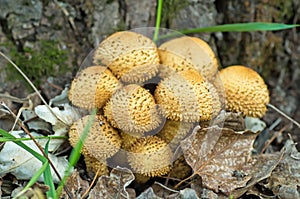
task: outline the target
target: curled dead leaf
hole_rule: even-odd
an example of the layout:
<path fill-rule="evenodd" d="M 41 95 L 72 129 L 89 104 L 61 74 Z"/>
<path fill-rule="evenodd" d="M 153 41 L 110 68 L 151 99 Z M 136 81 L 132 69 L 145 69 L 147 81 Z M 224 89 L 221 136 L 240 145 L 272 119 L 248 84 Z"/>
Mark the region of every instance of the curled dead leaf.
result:
<path fill-rule="evenodd" d="M 201 176 L 204 187 L 211 189 L 216 192 L 220 191 L 227 195 L 237 188 L 245 186 L 251 177 L 251 167 L 253 163 L 250 156 L 253 146 L 254 141 L 257 135 L 250 131 L 244 131 L 236 132 L 231 129 L 225 128 L 221 128 L 217 126 L 212 126 L 210 127 L 201 129 L 192 133 L 188 138 L 181 142 L 181 147 L 187 162 L 192 168 L 194 172 L 194 175 L 197 174 Z"/>
<path fill-rule="evenodd" d="M 116 167 L 111 171 L 110 176 L 101 176 L 98 180 L 96 185 L 95 186 L 91 191 L 88 199 L 101 198 L 129 198 L 129 195 L 127 191 L 126 192 L 126 187 L 134 180 L 134 176 L 132 172 L 128 169 L 126 168 Z"/>

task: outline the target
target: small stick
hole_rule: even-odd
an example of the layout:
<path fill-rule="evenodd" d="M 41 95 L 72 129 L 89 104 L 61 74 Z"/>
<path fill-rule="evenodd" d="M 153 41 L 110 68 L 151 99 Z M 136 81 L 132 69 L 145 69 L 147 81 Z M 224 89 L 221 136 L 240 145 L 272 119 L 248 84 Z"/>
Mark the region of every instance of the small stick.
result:
<path fill-rule="evenodd" d="M 155 181 L 154 184 L 156 184 L 169 191 L 176 193 L 177 193 L 180 191 L 174 190 L 160 183 Z"/>
<path fill-rule="evenodd" d="M 95 183 L 98 178 L 99 173 L 101 168 L 99 167 L 90 185 L 83 195 L 82 195 L 80 199 L 83 199 L 87 197 L 91 189 Z"/>
<path fill-rule="evenodd" d="M 289 124 L 287 125 L 286 125 L 274 134 L 265 144 L 260 153 L 261 154 L 265 151 L 270 144 L 281 134 L 291 125 Z"/>
<path fill-rule="evenodd" d="M 284 117 L 289 120 L 299 128 L 300 128 L 300 124 L 296 121 L 287 115 L 283 112 L 273 105 L 271 104 L 267 104 L 267 106 L 271 108 L 280 114 Z"/>

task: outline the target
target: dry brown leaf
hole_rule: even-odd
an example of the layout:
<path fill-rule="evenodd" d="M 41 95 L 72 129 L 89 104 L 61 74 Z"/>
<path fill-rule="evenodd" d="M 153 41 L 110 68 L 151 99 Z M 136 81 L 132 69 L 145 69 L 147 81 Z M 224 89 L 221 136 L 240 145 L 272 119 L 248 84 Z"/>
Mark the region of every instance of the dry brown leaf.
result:
<path fill-rule="evenodd" d="M 250 175 L 252 163 L 251 161 L 250 154 L 253 148 L 253 143 L 257 135 L 250 131 L 236 132 L 231 129 L 225 128 L 221 128 L 217 126 L 211 126 L 213 127 L 204 128 L 192 133 L 188 138 L 181 142 L 181 147 L 184 153 L 187 162 L 192 168 L 194 172 L 202 177 L 203 185 L 208 188 L 216 192 L 220 191 L 227 195 L 229 195 L 234 190 L 240 187 L 244 187 L 251 177 Z"/>
<path fill-rule="evenodd" d="M 284 153 L 284 155 L 282 159 L 272 173 L 272 174 L 268 179 L 268 184 L 265 186 L 274 192 L 273 193 L 278 197 L 281 198 L 291 199 L 296 198 L 300 198 L 300 189 L 299 191 L 300 183 L 300 154 L 297 150 L 295 144 L 292 140 L 287 140 L 287 141 L 283 149 Z"/>
<path fill-rule="evenodd" d="M 231 194 L 234 198 L 237 198 L 243 195 L 244 193 L 249 192 L 254 188 L 254 185 L 267 178 L 270 177 L 270 176 L 272 172 L 276 167 L 278 165 L 282 158 L 284 153 L 282 152 L 283 153 L 267 154 L 263 154 L 254 158 L 253 162 L 255 162 L 255 163 L 252 168 L 251 173 L 251 180 L 249 180 L 246 186 L 239 189 L 234 190 Z"/>
<path fill-rule="evenodd" d="M 136 198 L 137 199 L 146 199 L 148 198 L 151 199 L 149 198 L 154 199 L 162 199 L 162 198 L 156 195 L 153 190 L 152 187 L 150 187 L 147 189 Z"/>
<path fill-rule="evenodd" d="M 118 167 L 116 168 L 115 168 L 111 171 L 110 176 L 102 176 L 98 179 L 97 183 L 93 189 L 91 191 L 89 195 L 89 199 L 99 198 L 104 199 L 109 199 L 120 198 L 118 199 L 124 198 L 128 199 L 129 195 L 127 191 L 126 192 L 126 187 L 134 180 L 134 176 L 132 172 L 129 169 L 125 168 Z"/>
<path fill-rule="evenodd" d="M 78 171 L 76 170 L 74 170 L 68 179 L 65 185 L 65 187 L 69 192 L 71 198 L 81 198 L 88 189 L 89 187 L 89 183 L 81 178 Z M 68 199 L 69 197 L 67 193 L 65 192 L 65 188 L 62 193 L 60 198 L 64 198 Z"/>
<path fill-rule="evenodd" d="M 224 128 L 229 128 L 235 131 L 241 131 L 245 130 L 245 121 L 243 116 L 242 113 L 237 113 L 221 111 L 218 116 L 211 121 L 209 122 L 209 126 L 217 125 L 218 126 Z M 200 124 L 202 127 L 201 123 Z M 205 127 L 204 125 L 203 127 Z"/>

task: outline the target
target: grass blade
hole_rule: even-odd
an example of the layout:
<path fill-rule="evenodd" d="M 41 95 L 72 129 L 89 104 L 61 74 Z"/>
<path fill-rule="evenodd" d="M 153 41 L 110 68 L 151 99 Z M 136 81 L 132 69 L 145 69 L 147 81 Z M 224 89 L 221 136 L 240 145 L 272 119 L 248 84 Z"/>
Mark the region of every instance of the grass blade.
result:
<path fill-rule="evenodd" d="M 299 24 L 291 24 L 273 23 L 255 22 L 252 22 L 248 23 L 241 23 L 229 24 L 219 25 L 208 27 L 207 27 L 178 31 L 184 34 L 196 33 L 209 32 L 240 32 L 259 31 L 271 31 L 287 29 L 298 27 L 300 26 Z"/>
<path fill-rule="evenodd" d="M 19 141 L 31 141 L 32 139 L 28 137 L 19 138 L 5 137 L 0 137 L 0 142 L 6 142 L 10 141 L 14 142 Z M 54 139 L 67 139 L 67 136 L 36 136 L 35 139 L 51 139 L 49 140 Z"/>
<path fill-rule="evenodd" d="M 42 166 L 35 174 L 30 180 L 21 192 L 20 192 L 13 198 L 18 198 L 24 194 L 27 190 L 37 182 L 39 178 L 44 172 L 49 164 L 47 160 L 46 159 L 46 163 L 45 161 Z"/>
<path fill-rule="evenodd" d="M 14 143 L 21 147 L 30 153 L 39 160 L 43 163 L 47 161 L 47 159 L 42 155 L 37 152 L 26 145 L 20 141 L 14 141 Z M 11 139 L 16 139 L 16 137 L 15 137 L 9 133 L 5 131 L 2 129 L 0 129 L 0 134 L 5 137 Z"/>
<path fill-rule="evenodd" d="M 53 180 L 51 171 L 50 166 L 48 163 L 47 166 L 43 174 L 44 176 L 44 180 L 45 184 L 49 186 L 50 190 L 45 194 L 47 194 L 47 198 L 57 198 L 56 192 Z M 48 156 L 48 151 L 50 140 L 49 138 L 48 141 L 45 146 L 45 152 Z"/>
<path fill-rule="evenodd" d="M 158 0 L 157 12 L 156 17 L 156 21 L 155 30 L 153 38 L 153 41 L 156 42 L 158 38 L 160 26 L 161 24 L 161 20 L 162 10 L 163 0 Z"/>
<path fill-rule="evenodd" d="M 159 37 L 158 39 L 163 39 L 177 36 L 183 34 L 201 33 L 206 32 L 241 32 L 262 31 L 272 31 L 281 30 L 299 27 L 300 25 L 298 24 L 291 24 L 275 23 L 255 22 L 252 22 L 248 23 L 241 23 L 229 24 L 219 25 L 207 27 L 191 29 L 182 30 L 173 33 L 160 36 Z"/>

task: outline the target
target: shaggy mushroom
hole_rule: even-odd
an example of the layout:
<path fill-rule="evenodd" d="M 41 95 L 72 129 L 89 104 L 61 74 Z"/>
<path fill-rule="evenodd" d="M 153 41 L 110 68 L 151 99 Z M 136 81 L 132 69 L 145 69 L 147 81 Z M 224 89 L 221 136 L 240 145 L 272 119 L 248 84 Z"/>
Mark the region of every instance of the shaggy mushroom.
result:
<path fill-rule="evenodd" d="M 172 158 L 172 154 L 171 150 L 166 142 L 160 138 L 156 136 L 148 136 L 139 139 L 130 149 L 128 155 L 128 161 L 131 167 L 135 173 L 139 173 L 145 176 L 152 177 L 165 175 L 170 171 L 170 167 Z"/>
<path fill-rule="evenodd" d="M 204 41 L 198 38 L 194 37 L 183 36 L 179 38 L 173 39 L 164 43 L 160 46 L 158 50 L 160 57 L 161 62 L 163 66 L 159 74 L 164 77 L 168 75 L 168 70 L 172 70 L 179 71 L 188 70 L 192 68 L 196 69 L 201 75 L 209 80 L 211 80 L 218 71 L 218 63 L 215 55 L 213 51 L 208 44 Z"/>
<path fill-rule="evenodd" d="M 177 121 L 196 122 L 209 120 L 220 111 L 221 105 L 217 94 L 212 94 L 213 90 L 209 90 L 209 86 L 206 81 L 202 76 L 202 75 L 195 70 L 185 70 L 172 75 L 167 78 L 163 79 L 158 85 L 155 91 L 154 95 L 157 102 L 161 107 L 163 113 L 168 119 Z M 214 103 L 220 104 L 214 108 Z"/>
<path fill-rule="evenodd" d="M 119 82 L 107 68 L 103 66 L 92 66 L 82 70 L 78 75 L 72 82 L 68 96 L 71 102 L 76 106 L 87 109 L 100 108 L 105 105 L 106 101 L 110 98 L 114 90 L 119 87 Z"/>
<path fill-rule="evenodd" d="M 255 71 L 247 67 L 239 65 L 231 66 L 225 68 L 220 71 L 220 76 L 224 86 L 226 94 L 226 109 L 233 112 L 242 112 L 244 116 L 258 117 L 262 117 L 265 113 L 267 109 L 266 105 L 270 102 L 269 93 L 267 86 L 261 76 Z"/>
<path fill-rule="evenodd" d="M 127 132 L 134 136 L 139 137 L 143 136 L 145 132 L 151 131 L 159 126 L 162 120 L 161 116 L 158 111 L 155 102 L 154 98 L 149 91 L 138 85 L 134 84 L 130 84 L 123 87 L 117 90 L 112 96 L 104 108 L 104 113 L 108 120 L 113 126 L 118 128 L 125 132 Z"/>
<path fill-rule="evenodd" d="M 121 139 L 117 131 L 111 127 L 102 115 L 96 115 L 85 141 L 81 151 L 83 155 L 92 156 L 101 161 L 105 161 L 107 158 L 112 156 L 117 153 L 121 146 Z M 75 147 L 80 138 L 84 128 L 88 123 L 91 116 L 87 115 L 73 123 L 69 131 L 69 141 L 71 146 Z"/>
<path fill-rule="evenodd" d="M 158 70 L 159 61 L 159 57 L 155 43 L 149 38 L 143 35 L 134 32 L 128 31 L 121 31 L 113 34 L 100 43 L 94 54 L 94 63 L 97 64 L 101 63 L 107 65 L 114 75 L 119 79 L 125 82 L 134 83 L 140 83 L 152 78 L 157 74 Z"/>

